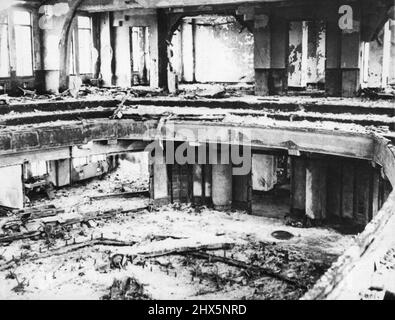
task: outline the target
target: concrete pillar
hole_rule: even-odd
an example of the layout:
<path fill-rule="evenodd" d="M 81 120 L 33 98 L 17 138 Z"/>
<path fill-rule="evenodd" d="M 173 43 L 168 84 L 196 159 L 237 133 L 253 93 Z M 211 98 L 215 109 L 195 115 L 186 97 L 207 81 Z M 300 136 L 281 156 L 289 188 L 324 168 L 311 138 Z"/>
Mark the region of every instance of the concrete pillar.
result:
<path fill-rule="evenodd" d="M 269 79 L 271 63 L 271 37 L 270 30 L 269 17 L 265 15 L 255 16 L 254 41 L 254 57 L 255 79 L 255 94 L 261 96 L 265 96 L 270 94 L 269 89 Z"/>
<path fill-rule="evenodd" d="M 357 225 L 364 226 L 368 223 L 371 215 L 370 211 L 371 205 L 371 175 L 372 169 L 369 163 L 361 162 L 356 164 L 356 174 L 355 197 L 355 202 L 354 211 L 355 221 Z"/>
<path fill-rule="evenodd" d="M 355 96 L 360 86 L 360 76 L 361 54 L 361 25 L 362 25 L 360 8 L 358 3 L 349 4 L 353 9 L 353 29 L 341 31 L 341 67 L 342 97 L 351 97 Z"/>
<path fill-rule="evenodd" d="M 71 184 L 71 160 L 69 159 L 65 159 L 61 160 L 49 161 L 48 173 L 49 177 L 49 181 L 53 183 L 56 187 L 62 187 L 67 186 Z"/>
<path fill-rule="evenodd" d="M 100 14 L 100 71 L 104 85 L 108 86 L 112 85 L 112 80 L 113 74 L 112 70 L 113 50 L 111 42 L 111 28 L 112 28 L 110 20 L 110 13 L 106 12 Z"/>
<path fill-rule="evenodd" d="M 287 61 L 288 45 L 288 24 L 287 20 L 273 15 L 270 19 L 271 37 L 271 68 L 270 72 L 269 81 L 270 94 L 280 94 L 284 93 L 287 89 L 288 85 L 286 61 Z"/>
<path fill-rule="evenodd" d="M 392 22 L 389 20 L 385 23 L 384 30 L 384 36 L 383 57 L 383 65 L 382 80 L 381 87 L 386 88 L 388 84 L 389 86 L 390 81 L 389 80 L 393 77 L 390 73 L 391 53 L 391 47 L 393 44 L 393 40 L 392 42 L 393 37 L 392 32 L 390 26 Z"/>
<path fill-rule="evenodd" d="M 308 218 L 315 220 L 321 220 L 326 218 L 327 190 L 327 164 L 322 160 L 309 159 L 307 163 L 306 174 L 306 214 Z"/>
<path fill-rule="evenodd" d="M 169 191 L 168 182 L 169 182 L 167 166 L 164 157 L 163 153 L 155 155 L 155 163 L 151 167 L 152 172 L 151 185 L 151 196 L 154 201 L 155 205 L 165 205 L 170 202 L 169 195 Z"/>
<path fill-rule="evenodd" d="M 327 217 L 333 217 L 340 218 L 342 215 L 342 181 L 343 183 L 342 174 L 342 164 L 340 160 L 336 159 L 331 159 L 328 164 L 327 187 Z"/>
<path fill-rule="evenodd" d="M 32 166 L 30 162 L 27 162 L 23 164 L 23 177 L 24 181 L 31 179 L 33 176 L 32 170 Z"/>
<path fill-rule="evenodd" d="M 231 209 L 232 205 L 232 164 L 214 164 L 212 167 L 212 199 L 215 210 L 227 210 Z"/>
<path fill-rule="evenodd" d="M 325 79 L 325 87 L 326 93 L 330 96 L 341 96 L 341 80 L 340 59 L 341 43 L 340 41 L 341 31 L 338 25 L 338 7 L 334 7 L 336 8 L 332 8 L 328 18 L 326 32 L 326 56 Z"/>
<path fill-rule="evenodd" d="M 188 165 L 180 165 L 176 164 L 171 166 L 171 170 L 168 171 L 169 178 L 171 181 L 171 197 L 172 202 L 190 203 L 193 199 L 193 169 Z"/>
<path fill-rule="evenodd" d="M 203 166 L 198 164 L 193 166 L 193 202 L 198 205 L 202 204 L 203 192 Z"/>
<path fill-rule="evenodd" d="M 354 215 L 354 196 L 355 174 L 355 167 L 352 161 L 343 160 L 342 167 L 342 218 L 353 219 Z"/>
<path fill-rule="evenodd" d="M 291 164 L 291 189 L 292 197 L 291 201 L 292 203 L 291 207 L 293 212 L 297 212 L 298 211 L 304 214 L 306 209 L 306 168 L 307 164 L 305 159 L 302 158 L 292 157 Z"/>
<path fill-rule="evenodd" d="M 45 91 L 53 93 L 59 93 L 60 62 L 59 55 L 59 44 L 61 36 L 62 28 L 65 21 L 65 16 L 63 15 L 59 17 L 52 16 L 47 19 L 43 15 L 40 20 L 40 26 L 42 30 L 43 65 L 43 70 L 45 81 Z"/>
<path fill-rule="evenodd" d="M 390 182 L 387 180 L 383 180 L 383 190 L 382 199 L 383 199 L 382 203 L 384 204 L 388 199 L 393 190 L 393 189 Z"/>
<path fill-rule="evenodd" d="M 234 207 L 244 210 L 250 211 L 251 207 L 252 194 L 251 177 L 251 173 L 247 175 L 233 175 L 233 203 Z"/>
<path fill-rule="evenodd" d="M 204 193 L 204 198 L 202 199 L 204 204 L 210 204 L 212 201 L 212 166 L 210 165 L 204 165 L 203 167 L 204 185 L 204 189 L 203 187 Z"/>
<path fill-rule="evenodd" d="M 277 183 L 277 158 L 274 156 L 268 155 L 254 154 L 252 158 L 252 182 L 253 190 L 267 192 L 273 189 Z"/>
<path fill-rule="evenodd" d="M 378 213 L 380 209 L 379 203 L 380 201 L 380 175 L 380 169 L 374 168 L 372 174 L 372 188 L 371 192 L 372 196 L 372 217 L 375 217 Z"/>
<path fill-rule="evenodd" d="M 1 183 L 0 184 L 0 205 L 3 206 L 12 208 L 21 209 L 24 207 L 24 187 L 22 179 L 22 165 L 16 165 L 18 166 L 1 167 L 0 170 Z"/>
<path fill-rule="evenodd" d="M 167 76 L 169 58 L 168 60 L 168 51 L 167 44 L 169 33 L 169 19 L 164 9 L 159 9 L 157 14 L 158 16 L 158 38 L 157 36 L 158 42 L 158 83 L 161 88 L 168 89 L 168 74 Z"/>

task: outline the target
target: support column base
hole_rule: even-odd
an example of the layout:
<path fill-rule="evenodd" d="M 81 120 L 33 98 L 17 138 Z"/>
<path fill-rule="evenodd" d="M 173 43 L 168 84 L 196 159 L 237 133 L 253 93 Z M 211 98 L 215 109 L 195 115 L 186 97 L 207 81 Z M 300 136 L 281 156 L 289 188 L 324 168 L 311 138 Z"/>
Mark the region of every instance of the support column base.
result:
<path fill-rule="evenodd" d="M 232 205 L 214 205 L 214 210 L 219 211 L 227 211 L 232 209 Z"/>
<path fill-rule="evenodd" d="M 341 96 L 342 90 L 341 83 L 342 85 L 342 74 L 340 69 L 326 69 L 325 72 L 325 90 L 327 95 L 330 96 L 337 96 L 337 97 Z"/>
<path fill-rule="evenodd" d="M 342 72 L 342 97 L 354 97 L 356 96 L 360 86 L 359 81 L 359 69 L 343 69 Z"/>
<path fill-rule="evenodd" d="M 270 69 L 269 84 L 269 89 L 270 95 L 280 95 L 285 94 L 288 89 L 288 73 L 286 69 Z"/>
<path fill-rule="evenodd" d="M 269 79 L 270 69 L 255 69 L 255 95 L 260 96 L 266 96 L 270 94 L 269 85 Z"/>
<path fill-rule="evenodd" d="M 165 198 L 161 199 L 157 199 L 153 200 L 153 205 L 156 207 L 161 207 L 166 206 L 170 204 L 170 200 L 168 198 Z"/>
<path fill-rule="evenodd" d="M 257 96 L 278 95 L 285 94 L 287 90 L 287 73 L 286 69 L 255 69 L 255 93 Z"/>

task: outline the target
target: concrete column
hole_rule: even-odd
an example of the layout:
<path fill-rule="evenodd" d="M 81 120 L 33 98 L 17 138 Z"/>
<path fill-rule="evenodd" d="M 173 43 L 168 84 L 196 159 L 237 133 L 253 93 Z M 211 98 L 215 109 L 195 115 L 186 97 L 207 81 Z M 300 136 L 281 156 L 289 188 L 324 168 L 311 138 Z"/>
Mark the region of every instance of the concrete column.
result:
<path fill-rule="evenodd" d="M 156 205 L 165 205 L 169 203 L 168 175 L 167 166 L 163 154 L 161 159 L 159 154 L 155 156 L 155 163 L 151 167 L 153 175 L 151 181 L 151 195 Z"/>
<path fill-rule="evenodd" d="M 373 168 L 372 179 L 372 191 L 371 189 L 372 197 L 372 217 L 375 217 L 378 213 L 380 209 L 379 203 L 380 201 L 380 175 L 380 170 L 376 168 L 374 170 Z"/>
<path fill-rule="evenodd" d="M 265 96 L 270 94 L 269 89 L 269 78 L 271 63 L 271 39 L 269 19 L 265 14 L 260 16 L 255 16 L 254 41 L 254 57 L 255 79 L 255 94 L 261 96 Z"/>
<path fill-rule="evenodd" d="M 212 166 L 210 165 L 205 165 L 203 166 L 204 186 L 204 199 L 202 199 L 204 204 L 208 204 L 212 202 Z"/>
<path fill-rule="evenodd" d="M 388 199 L 393 190 L 393 189 L 390 182 L 388 180 L 384 180 L 383 183 L 383 193 L 382 197 L 383 201 L 382 203 L 384 204 Z"/>
<path fill-rule="evenodd" d="M 216 164 L 212 166 L 212 199 L 215 210 L 227 210 L 231 209 L 232 205 L 232 164 Z"/>
<path fill-rule="evenodd" d="M 169 63 L 168 55 L 167 44 L 169 29 L 169 25 L 168 16 L 163 9 L 159 9 L 157 15 L 158 13 L 158 38 L 157 36 L 158 42 L 158 83 L 161 88 L 168 89 L 168 73 L 167 75 L 168 67 L 168 61 Z"/>
<path fill-rule="evenodd" d="M 247 174 L 249 175 L 234 175 L 233 178 L 233 201 L 234 207 L 239 208 L 243 210 L 250 210 L 251 208 L 251 194 L 250 194 L 252 190 L 251 185 L 251 174 Z"/>
<path fill-rule="evenodd" d="M 341 31 L 338 25 L 338 21 L 339 17 L 338 12 L 338 8 L 336 5 L 329 14 L 326 31 L 326 52 L 325 87 L 326 93 L 330 96 L 341 96 L 341 81 L 340 58 L 341 44 L 340 39 L 341 35 Z"/>
<path fill-rule="evenodd" d="M 328 165 L 327 188 L 327 217 L 333 217 L 340 218 L 342 214 L 342 181 L 343 183 L 342 174 L 342 164 L 340 160 L 335 159 L 331 159 Z"/>
<path fill-rule="evenodd" d="M 341 70 L 342 92 L 342 97 L 351 97 L 355 96 L 360 86 L 360 76 L 361 54 L 361 25 L 362 25 L 360 8 L 358 3 L 349 4 L 353 9 L 353 29 L 341 31 Z"/>
<path fill-rule="evenodd" d="M 354 215 L 354 196 L 355 174 L 355 168 L 354 164 L 350 161 L 344 160 L 342 166 L 342 218 L 353 219 Z"/>
<path fill-rule="evenodd" d="M 306 208 L 306 168 L 307 164 L 305 159 L 302 158 L 292 157 L 291 168 L 291 177 L 292 207 L 292 211 L 296 212 L 297 211 L 302 212 L 304 215 Z"/>
<path fill-rule="evenodd" d="M 253 190 L 267 192 L 273 189 L 277 183 L 277 159 L 275 156 L 256 154 L 254 154 L 252 158 L 252 182 Z"/>
<path fill-rule="evenodd" d="M 354 213 L 356 225 L 357 224 L 364 227 L 369 221 L 370 215 L 370 210 L 371 196 L 370 198 L 371 190 L 371 177 L 372 169 L 368 163 L 361 163 L 356 164 L 356 175 L 355 196 L 355 200 Z"/>
<path fill-rule="evenodd" d="M 3 206 L 12 208 L 21 209 L 24 207 L 24 187 L 22 179 L 22 165 L 16 165 L 18 166 L 2 167 L 0 169 L 0 175 L 1 179 L 0 188 L 0 205 Z"/>
<path fill-rule="evenodd" d="M 178 165 L 176 164 L 171 166 L 171 172 L 169 169 L 168 173 L 169 177 L 167 178 L 171 180 L 171 195 L 171 199 L 173 202 L 188 203 L 192 202 L 193 194 L 193 170 L 187 165 Z"/>
<path fill-rule="evenodd" d="M 30 162 L 27 162 L 23 164 L 23 178 L 25 181 L 31 179 L 33 177 L 32 170 L 32 166 Z"/>
<path fill-rule="evenodd" d="M 203 192 L 203 166 L 201 165 L 194 165 L 193 168 L 193 202 L 198 205 L 202 204 Z"/>
<path fill-rule="evenodd" d="M 113 74 L 112 69 L 113 49 L 111 43 L 111 30 L 110 13 L 100 13 L 101 20 L 100 18 L 100 72 L 102 76 L 103 84 L 107 86 L 112 85 L 112 80 Z"/>
<path fill-rule="evenodd" d="M 283 93 L 287 90 L 288 84 L 286 62 L 287 58 L 288 38 L 288 25 L 287 20 L 273 15 L 270 19 L 271 37 L 271 67 L 270 71 L 269 82 L 270 94 L 279 94 Z"/>
<path fill-rule="evenodd" d="M 327 167 L 326 163 L 322 160 L 315 160 L 311 159 L 307 161 L 306 176 L 306 214 L 310 219 L 317 220 L 321 220 L 326 218 L 327 190 Z"/>
<path fill-rule="evenodd" d="M 43 53 L 43 70 L 45 81 L 45 91 L 58 94 L 59 90 L 60 63 L 59 56 L 59 44 L 63 25 L 65 21 L 65 16 L 58 17 L 54 16 L 48 18 L 47 20 L 45 16 L 42 16 L 40 20 L 40 25 L 42 29 Z"/>

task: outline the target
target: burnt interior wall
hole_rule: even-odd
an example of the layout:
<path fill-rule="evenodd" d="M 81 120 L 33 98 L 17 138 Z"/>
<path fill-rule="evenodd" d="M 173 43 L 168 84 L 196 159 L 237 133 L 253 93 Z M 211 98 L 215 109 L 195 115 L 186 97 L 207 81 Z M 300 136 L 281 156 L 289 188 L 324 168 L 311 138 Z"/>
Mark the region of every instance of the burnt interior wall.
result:
<path fill-rule="evenodd" d="M 255 67 L 257 76 L 257 84 L 256 93 L 262 95 L 271 94 L 284 94 L 288 90 L 289 46 L 290 42 L 289 33 L 289 24 L 295 21 L 310 21 L 315 23 L 322 21 L 326 28 L 326 47 L 325 54 L 326 58 L 325 71 L 325 90 L 328 95 L 349 97 L 355 95 L 359 89 L 360 61 L 361 9 L 359 3 L 349 3 L 353 10 L 353 29 L 344 31 L 339 28 L 339 4 L 330 2 L 325 2 L 316 6 L 308 5 L 276 7 L 255 10 L 255 36 L 263 38 L 256 43 L 270 46 L 269 50 L 255 50 L 260 53 L 260 59 L 256 60 Z"/>
<path fill-rule="evenodd" d="M 202 83 L 213 82 L 229 82 L 233 83 L 254 81 L 253 59 L 254 42 L 252 34 L 236 21 L 235 17 L 229 16 L 213 16 L 200 16 L 188 18 L 184 18 L 172 40 L 172 48 L 174 55 L 171 62 L 180 80 L 186 82 L 198 82 Z"/>
<path fill-rule="evenodd" d="M 378 88 L 385 88 L 389 85 L 394 84 L 395 80 L 395 20 L 389 19 L 387 22 L 372 41 L 364 43 L 363 68 L 362 85 L 363 87 Z"/>
<path fill-rule="evenodd" d="M 252 39 L 245 28 L 240 35 L 233 31 L 218 38 L 214 33 L 213 37 L 223 43 L 222 50 L 206 46 L 207 50 L 199 51 L 199 35 L 204 26 L 196 26 L 197 57 L 203 56 L 201 64 L 198 58 L 195 65 L 196 76 L 192 80 L 203 81 L 250 81 L 256 77 L 258 95 L 286 93 L 288 86 L 287 72 L 288 62 L 289 35 L 287 31 L 290 21 L 323 21 L 327 28 L 326 43 L 325 89 L 328 95 L 349 97 L 355 95 L 361 84 L 361 38 L 365 39 L 362 33 L 363 16 L 367 14 L 358 2 L 348 3 L 353 9 L 354 26 L 352 30 L 340 30 L 338 25 L 339 17 L 339 3 L 322 2 L 318 5 L 309 4 L 303 5 L 280 5 L 276 4 L 256 5 L 221 5 L 210 7 L 202 7 L 174 9 L 172 15 L 170 10 L 160 9 L 133 9 L 114 12 L 93 13 L 95 27 L 94 46 L 100 58 L 92 75 L 84 75 L 85 78 L 102 77 L 104 84 L 117 84 L 124 86 L 131 84 L 129 68 L 120 68 L 129 62 L 126 29 L 132 26 L 139 27 L 145 26 L 150 28 L 150 71 L 151 87 L 167 86 L 167 43 L 173 31 L 172 27 L 180 16 L 188 16 L 187 12 L 194 12 L 190 16 L 210 12 L 214 14 L 226 11 L 231 14 L 235 14 L 244 27 L 248 26 L 254 31 L 255 53 L 255 76 L 250 71 L 251 59 L 245 54 L 253 49 Z M 40 26 L 43 16 L 37 6 L 24 5 L 23 8 L 31 11 L 33 20 L 34 62 L 34 73 L 32 77 L 17 77 L 14 69 L 15 51 L 13 44 L 13 32 L 10 32 L 10 76 L 0 80 L 1 85 L 14 89 L 20 86 L 30 89 L 57 91 L 59 76 L 64 74 L 64 52 L 60 55 L 58 46 L 64 33 L 65 16 L 52 17 L 50 26 Z M 235 54 L 210 62 L 215 55 L 207 54 L 211 51 L 218 52 L 241 52 L 236 60 Z M 394 65 L 391 61 L 384 70 L 389 69 L 389 84 L 394 80 Z M 234 64 L 233 68 L 225 68 L 224 60 Z M 395 49 L 391 41 L 391 60 Z M 213 75 L 222 74 L 223 69 L 223 76 L 213 79 Z M 248 37 L 248 41 L 240 41 L 240 37 Z M 186 74 L 187 67 L 183 70 L 177 72 Z M 313 64 L 315 59 L 310 59 L 308 63 Z M 210 67 L 216 63 L 216 68 Z M 206 66 L 202 71 L 200 66 Z M 185 79 L 191 79 L 189 74 Z"/>

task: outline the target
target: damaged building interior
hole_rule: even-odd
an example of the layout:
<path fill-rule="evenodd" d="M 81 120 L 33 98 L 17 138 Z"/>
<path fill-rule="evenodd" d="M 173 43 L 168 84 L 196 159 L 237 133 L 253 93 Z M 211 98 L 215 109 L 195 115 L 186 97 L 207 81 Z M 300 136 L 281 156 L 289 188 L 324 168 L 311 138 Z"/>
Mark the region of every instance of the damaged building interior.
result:
<path fill-rule="evenodd" d="M 3 0 L 0 4 L 0 299 L 187 300 L 297 300 L 349 299 L 378 300 L 394 299 L 395 293 L 395 85 L 395 8 L 391 0 Z"/>

